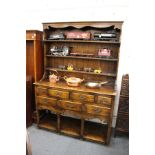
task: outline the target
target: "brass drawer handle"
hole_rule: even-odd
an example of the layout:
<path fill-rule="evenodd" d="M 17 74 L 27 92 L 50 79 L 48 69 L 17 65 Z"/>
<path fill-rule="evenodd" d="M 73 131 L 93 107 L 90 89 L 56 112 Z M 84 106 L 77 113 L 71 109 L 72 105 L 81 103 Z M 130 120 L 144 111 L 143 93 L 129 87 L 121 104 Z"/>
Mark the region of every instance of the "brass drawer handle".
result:
<path fill-rule="evenodd" d="M 102 104 L 109 105 L 108 102 L 104 101 L 105 100 L 100 100 L 99 103 Z"/>
<path fill-rule="evenodd" d="M 74 108 L 74 105 L 70 104 L 66 104 L 66 107 L 69 108 Z"/>
<path fill-rule="evenodd" d="M 46 94 L 46 90 L 42 89 L 39 89 L 38 92 L 40 94 Z"/>
<path fill-rule="evenodd" d="M 81 95 L 80 98 L 80 100 L 82 100 L 86 99 L 86 96 Z"/>
<path fill-rule="evenodd" d="M 56 95 L 56 96 L 60 97 L 61 96 L 61 92 L 57 92 Z"/>
<path fill-rule="evenodd" d="M 46 90 L 43 90 L 40 92 L 45 94 L 46 92 Z"/>
<path fill-rule="evenodd" d="M 42 101 L 40 101 L 44 104 L 47 104 L 48 102 L 48 100 L 46 99 L 42 99 Z"/>
<path fill-rule="evenodd" d="M 103 100 L 99 100 L 100 105 L 101 104 L 105 102 Z"/>
<path fill-rule="evenodd" d="M 100 113 L 101 111 L 101 109 L 95 108 L 94 111 L 96 113 Z"/>

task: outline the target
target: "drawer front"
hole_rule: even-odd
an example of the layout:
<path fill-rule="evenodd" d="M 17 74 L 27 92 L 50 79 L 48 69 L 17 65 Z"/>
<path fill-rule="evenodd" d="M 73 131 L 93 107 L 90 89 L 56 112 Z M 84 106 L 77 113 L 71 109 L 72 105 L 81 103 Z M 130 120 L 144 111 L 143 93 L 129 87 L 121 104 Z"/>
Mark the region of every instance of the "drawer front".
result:
<path fill-rule="evenodd" d="M 71 92 L 71 99 L 74 100 L 82 102 L 94 102 L 94 95 L 85 94 L 73 92 L 72 94 Z"/>
<path fill-rule="evenodd" d="M 104 106 L 111 107 L 112 102 L 112 98 L 103 96 L 98 96 L 97 103 L 99 104 L 103 104 Z"/>
<path fill-rule="evenodd" d="M 120 101 L 119 106 L 119 112 L 124 112 L 128 113 L 129 111 L 129 98 L 124 97 L 120 97 L 119 103 Z"/>
<path fill-rule="evenodd" d="M 56 107 L 57 105 L 57 99 L 44 97 L 37 97 L 37 104 L 40 106 L 48 107 L 51 106 Z"/>
<path fill-rule="evenodd" d="M 85 105 L 86 107 L 86 112 L 90 114 L 98 115 L 109 116 L 111 110 L 110 109 L 110 108 L 100 106 L 89 104 Z"/>
<path fill-rule="evenodd" d="M 66 101 L 60 100 L 58 103 L 60 107 L 67 110 L 71 110 L 80 112 L 82 108 L 82 103 L 76 102 Z"/>
<path fill-rule="evenodd" d="M 39 87 L 37 87 L 37 95 L 40 96 L 46 96 L 47 94 L 47 88 Z"/>
<path fill-rule="evenodd" d="M 48 89 L 48 95 L 54 97 L 56 97 L 62 99 L 68 99 L 69 97 L 69 92 L 68 91 L 64 91 L 58 90 Z"/>

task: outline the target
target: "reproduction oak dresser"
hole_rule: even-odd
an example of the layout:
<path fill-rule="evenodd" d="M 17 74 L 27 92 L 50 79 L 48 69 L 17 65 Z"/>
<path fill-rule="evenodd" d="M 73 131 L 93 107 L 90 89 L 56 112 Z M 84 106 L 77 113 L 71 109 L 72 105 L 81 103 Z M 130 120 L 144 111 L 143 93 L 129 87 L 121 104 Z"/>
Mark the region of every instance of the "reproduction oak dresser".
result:
<path fill-rule="evenodd" d="M 119 58 L 120 40 L 122 25 L 123 22 L 59 22 L 55 23 L 43 23 L 44 60 L 44 73 L 42 79 L 34 83 L 35 85 L 35 91 L 37 114 L 37 124 L 39 128 L 47 129 L 55 132 L 72 136 L 87 140 L 108 144 L 110 140 L 114 103 L 116 93 L 115 84 L 117 78 L 117 74 Z M 77 86 L 69 86 L 64 77 L 72 77 L 81 79 L 85 80 Z M 86 86 L 86 83 L 91 81 L 96 82 L 108 81 L 108 83 L 98 87 L 99 88 L 91 88 Z M 59 78 L 59 80 L 55 83 L 49 81 L 49 74 Z"/>

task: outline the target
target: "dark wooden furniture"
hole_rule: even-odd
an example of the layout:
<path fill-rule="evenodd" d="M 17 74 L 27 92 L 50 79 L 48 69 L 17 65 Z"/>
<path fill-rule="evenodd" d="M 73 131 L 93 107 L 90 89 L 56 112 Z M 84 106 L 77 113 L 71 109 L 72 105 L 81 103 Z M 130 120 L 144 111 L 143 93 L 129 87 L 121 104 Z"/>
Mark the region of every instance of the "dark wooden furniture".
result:
<path fill-rule="evenodd" d="M 34 30 L 27 30 L 26 33 L 26 76 L 31 76 L 32 80 L 32 82 L 35 82 L 41 79 L 43 72 L 43 55 L 42 38 L 42 31 Z M 31 100 L 31 106 L 32 110 L 31 111 L 34 112 L 36 108 L 35 107 L 35 97 L 34 88 L 32 84 L 32 87 L 31 96 L 28 96 L 32 99 L 28 99 L 26 100 Z M 27 111 L 26 115 L 30 115 L 29 113 L 30 111 Z"/>
<path fill-rule="evenodd" d="M 115 88 L 115 81 L 117 77 L 118 64 L 119 60 L 120 37 L 121 33 L 122 22 L 60 22 L 56 23 L 43 23 L 44 56 L 44 74 L 42 80 L 35 82 L 35 89 L 37 113 L 37 121 L 38 127 L 46 129 L 60 133 L 92 141 L 108 144 L 110 139 L 112 123 L 112 119 L 114 103 L 114 99 L 116 94 Z M 76 39 L 75 40 L 63 38 L 58 40 L 50 40 L 48 39 L 50 35 L 54 34 L 72 32 L 70 31 L 83 32 L 91 32 L 91 38 L 86 40 Z M 111 40 L 94 40 L 92 35 L 96 32 L 102 32 L 111 29 L 112 26 L 116 30 L 118 39 L 117 41 Z M 67 46 L 71 48 L 70 53 L 79 53 L 77 54 L 65 56 L 51 55 L 50 50 L 54 46 L 59 47 Z M 63 77 L 65 76 L 70 77 L 77 77 L 85 80 L 77 87 L 68 86 L 66 82 Z M 103 81 L 108 79 L 109 83 L 105 85 L 100 88 L 87 88 L 85 85 L 86 82 L 91 81 Z M 112 50 L 112 54 L 111 57 L 98 57 L 97 53 L 100 48 L 108 48 Z M 49 82 L 49 76 L 53 69 L 57 70 L 60 81 L 54 84 Z M 88 72 L 83 69 L 90 67 L 94 70 L 99 68 L 103 71 L 100 73 Z M 63 69 L 59 68 L 59 65 L 67 66 L 68 64 L 72 64 L 74 69 L 72 70 Z"/>
<path fill-rule="evenodd" d="M 30 76 L 26 76 L 26 127 L 29 127 L 32 123 L 32 103 L 31 105 L 32 99 L 31 95 L 32 91 L 32 77 Z"/>
<path fill-rule="evenodd" d="M 119 134 L 117 133 L 124 133 L 128 135 L 129 133 L 129 75 L 127 74 L 125 75 L 123 75 L 122 80 L 120 95 L 119 102 L 118 112 L 116 124 L 114 137 L 115 136 Z"/>

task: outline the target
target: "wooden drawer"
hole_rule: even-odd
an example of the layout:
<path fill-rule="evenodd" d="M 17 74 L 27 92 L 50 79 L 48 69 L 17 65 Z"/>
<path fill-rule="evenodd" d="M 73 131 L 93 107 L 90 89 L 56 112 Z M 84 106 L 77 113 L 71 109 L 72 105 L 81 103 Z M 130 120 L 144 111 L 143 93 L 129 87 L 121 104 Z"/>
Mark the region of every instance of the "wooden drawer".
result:
<path fill-rule="evenodd" d="M 97 102 L 98 104 L 102 104 L 108 107 L 111 107 L 112 102 L 112 98 L 103 96 L 98 96 Z"/>
<path fill-rule="evenodd" d="M 39 87 L 37 87 L 37 95 L 40 96 L 46 96 L 47 94 L 47 88 Z"/>
<path fill-rule="evenodd" d="M 82 107 L 82 103 L 76 102 L 66 101 L 60 100 L 58 103 L 58 105 L 62 108 L 67 110 L 71 110 L 80 112 Z"/>
<path fill-rule="evenodd" d="M 62 99 L 68 99 L 69 97 L 69 92 L 68 91 L 64 91 L 58 90 L 48 89 L 48 95 L 54 97 L 56 97 Z"/>
<path fill-rule="evenodd" d="M 37 102 L 38 106 L 42 106 L 46 108 L 46 107 L 50 107 L 51 106 L 56 107 L 57 105 L 57 99 L 52 98 L 42 97 L 38 96 L 40 97 L 37 97 Z"/>
<path fill-rule="evenodd" d="M 93 105 L 91 104 L 87 104 L 85 105 L 86 107 L 86 112 L 90 114 L 99 115 L 101 115 L 106 116 L 110 114 L 111 109 L 106 107 L 99 106 L 94 104 Z"/>
<path fill-rule="evenodd" d="M 86 94 L 79 93 L 73 92 L 72 94 L 71 92 L 71 97 L 69 97 L 73 100 L 79 101 L 82 102 L 94 102 L 94 95 Z"/>

